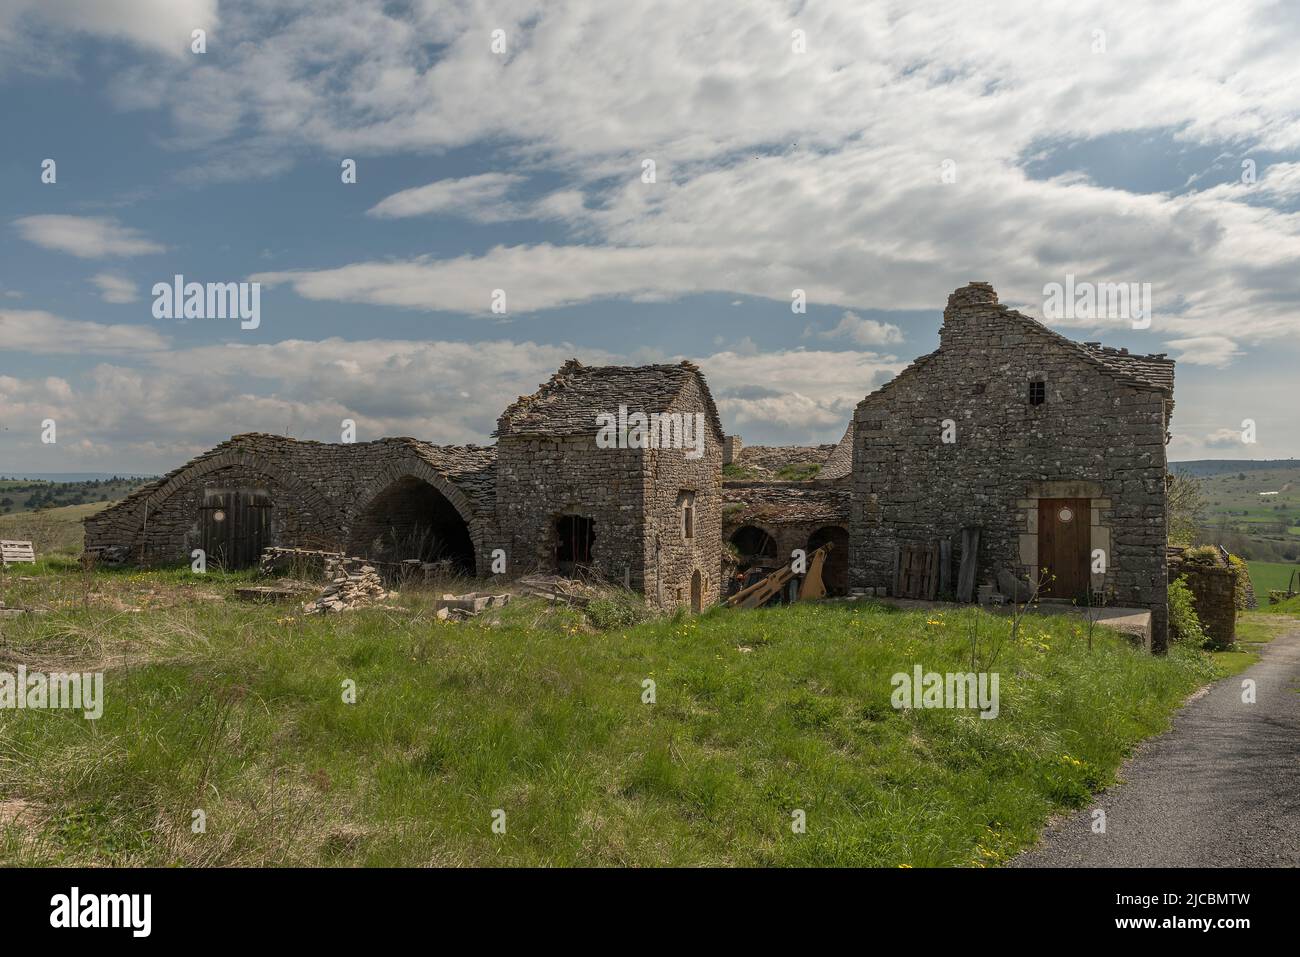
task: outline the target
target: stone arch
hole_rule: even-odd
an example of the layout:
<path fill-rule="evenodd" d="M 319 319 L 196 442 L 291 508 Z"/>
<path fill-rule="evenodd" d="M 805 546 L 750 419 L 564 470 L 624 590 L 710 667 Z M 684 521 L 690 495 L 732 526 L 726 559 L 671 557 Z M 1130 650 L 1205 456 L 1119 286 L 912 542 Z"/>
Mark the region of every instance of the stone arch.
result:
<path fill-rule="evenodd" d="M 139 560 L 145 563 L 155 560 L 188 559 L 188 548 L 194 532 L 170 528 L 161 540 L 150 532 L 150 524 L 154 515 L 166 513 L 168 505 L 175 496 L 193 488 L 209 475 L 232 469 L 249 476 L 260 476 L 281 492 L 273 503 L 276 507 L 303 517 L 322 530 L 323 537 L 331 544 L 339 539 L 343 523 L 341 510 L 318 490 L 270 458 L 245 448 L 235 447 L 225 449 L 183 467 L 146 495 L 128 511 L 110 519 L 114 524 L 100 535 L 110 539 L 109 544 L 128 544 Z"/>
<path fill-rule="evenodd" d="M 740 553 L 743 561 L 753 564 L 760 560 L 771 563 L 776 563 L 778 554 L 777 545 L 777 536 L 774 531 L 755 523 L 745 523 L 732 530 L 728 536 L 728 540 Z"/>
<path fill-rule="evenodd" d="M 486 532 L 467 495 L 446 475 L 418 456 L 401 456 L 385 464 L 378 474 L 352 496 L 355 506 L 347 516 L 345 539 L 351 548 L 361 544 L 360 539 L 370 535 L 378 509 L 386 504 L 386 496 L 400 495 L 409 497 L 408 504 L 414 505 L 414 497 L 419 497 L 418 485 L 428 488 L 446 503 L 463 524 L 469 544 L 469 555 L 462 555 L 458 545 L 456 560 L 472 573 L 485 563 L 483 552 Z M 425 505 L 435 507 L 433 500 L 425 497 Z"/>
<path fill-rule="evenodd" d="M 301 502 L 318 514 L 334 520 L 336 525 L 341 525 L 339 510 L 315 488 L 266 458 L 244 450 L 231 449 L 184 467 L 144 500 L 144 506 L 150 511 L 156 510 L 177 491 L 210 473 L 229 468 L 243 468 L 250 472 L 262 474 L 295 493 Z"/>

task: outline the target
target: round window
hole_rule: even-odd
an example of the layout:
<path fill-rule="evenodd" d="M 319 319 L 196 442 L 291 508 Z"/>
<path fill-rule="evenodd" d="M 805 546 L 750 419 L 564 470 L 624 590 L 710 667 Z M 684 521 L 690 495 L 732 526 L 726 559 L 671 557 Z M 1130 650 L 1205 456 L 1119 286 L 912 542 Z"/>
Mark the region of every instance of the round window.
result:
<path fill-rule="evenodd" d="M 1058 515 L 1059 520 L 1063 523 L 1067 523 L 1071 522 L 1074 516 L 1073 512 L 1070 508 L 1066 507 L 1060 509 Z"/>
<path fill-rule="evenodd" d="M 226 516 L 224 511 L 220 510 L 216 510 L 213 514 L 213 520 L 217 522 L 223 522 Z"/>

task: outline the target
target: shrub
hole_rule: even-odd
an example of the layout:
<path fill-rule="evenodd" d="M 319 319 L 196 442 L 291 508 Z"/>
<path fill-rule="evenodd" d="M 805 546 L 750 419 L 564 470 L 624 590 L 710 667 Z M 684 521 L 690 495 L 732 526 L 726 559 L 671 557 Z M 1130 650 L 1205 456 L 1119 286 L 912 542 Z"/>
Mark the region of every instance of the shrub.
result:
<path fill-rule="evenodd" d="M 611 591 L 594 599 L 586 606 L 585 613 L 588 620 L 595 627 L 602 630 L 631 626 L 647 619 L 648 613 L 644 601 L 638 596 L 630 592 L 618 591 Z"/>
<path fill-rule="evenodd" d="M 1248 587 L 1250 582 L 1248 566 L 1242 558 L 1234 554 L 1229 554 L 1229 565 L 1236 573 L 1234 596 L 1234 603 L 1237 610 L 1242 611 L 1247 610 L 1248 594 Z"/>
<path fill-rule="evenodd" d="M 1199 545 L 1185 549 L 1182 556 L 1184 561 L 1195 564 L 1217 566 L 1220 560 L 1220 554 L 1217 547 L 1213 545 Z"/>
<path fill-rule="evenodd" d="M 1185 578 L 1181 576 L 1169 584 L 1168 592 L 1169 624 L 1171 638 L 1175 641 L 1188 642 L 1197 647 L 1203 645 L 1206 639 L 1193 605 L 1192 595 Z"/>

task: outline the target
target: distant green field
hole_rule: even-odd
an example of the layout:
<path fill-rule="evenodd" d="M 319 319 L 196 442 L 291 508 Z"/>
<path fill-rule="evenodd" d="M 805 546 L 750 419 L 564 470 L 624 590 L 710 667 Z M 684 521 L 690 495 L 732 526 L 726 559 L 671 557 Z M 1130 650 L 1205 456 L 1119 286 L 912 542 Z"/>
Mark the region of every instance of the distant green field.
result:
<path fill-rule="evenodd" d="M 1290 576 L 1300 567 L 1300 565 L 1293 563 L 1250 561 L 1248 565 L 1252 583 L 1261 606 L 1266 602 L 1268 590 L 1286 590 Z M 1296 586 L 1300 589 L 1300 575 Z"/>
<path fill-rule="evenodd" d="M 39 556 L 54 553 L 77 555 L 81 552 L 84 539 L 83 519 L 109 506 L 111 502 L 92 502 L 83 504 L 47 509 L 36 512 L 22 512 L 0 516 L 0 538 L 32 541 Z"/>

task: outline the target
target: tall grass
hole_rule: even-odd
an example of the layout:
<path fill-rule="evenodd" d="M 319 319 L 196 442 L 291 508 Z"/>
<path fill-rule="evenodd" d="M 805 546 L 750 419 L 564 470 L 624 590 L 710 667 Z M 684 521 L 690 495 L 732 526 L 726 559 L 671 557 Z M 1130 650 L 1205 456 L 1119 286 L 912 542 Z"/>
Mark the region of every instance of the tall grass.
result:
<path fill-rule="evenodd" d="M 105 715 L 96 723 L 62 712 L 0 712 L 0 799 L 23 799 L 40 809 L 40 824 L 3 829 L 0 859 L 20 863 L 406 865 L 995 865 L 1031 841 L 1051 812 L 1084 805 L 1109 782 L 1134 742 L 1161 729 L 1187 694 L 1216 674 L 1208 655 L 1178 646 L 1164 659 L 1147 656 L 1123 638 L 1104 632 L 1089 652 L 1081 624 L 1064 616 L 1029 619 L 1015 642 L 1000 638 L 1001 712 L 995 721 L 952 710 L 896 711 L 890 701 L 894 672 L 969 670 L 972 615 L 990 642 L 1010 624 L 974 609 L 941 616 L 892 612 L 867 603 L 804 604 L 762 611 L 724 610 L 596 630 L 576 611 L 525 600 L 468 623 L 439 622 L 425 596 L 409 595 L 402 610 L 366 610 L 322 619 L 275 607 L 206 600 L 128 614 L 71 608 L 9 626 L 0 638 L 2 660 L 108 660 Z M 806 812 L 806 833 L 791 829 L 795 810 Z M 356 703 L 343 702 L 344 682 L 356 682 Z M 193 833 L 194 811 L 206 814 L 206 832 Z M 496 810 L 505 811 L 505 834 L 491 829 Z M 642 702 L 650 679 L 656 703 Z"/>

